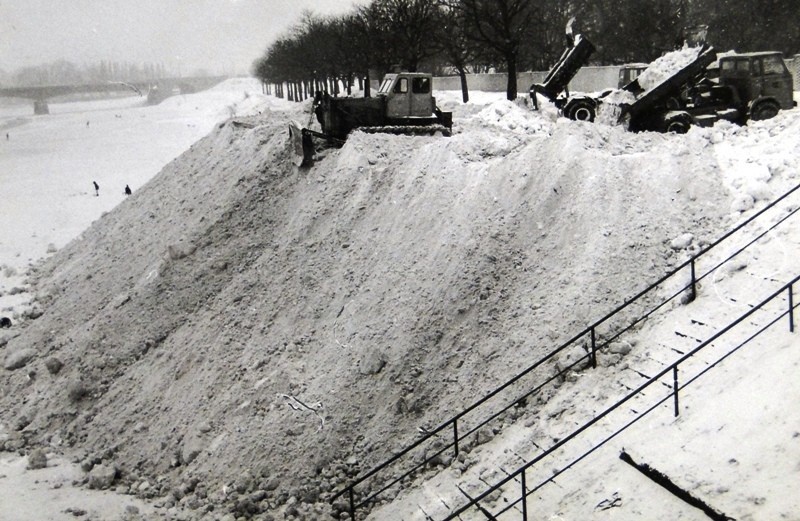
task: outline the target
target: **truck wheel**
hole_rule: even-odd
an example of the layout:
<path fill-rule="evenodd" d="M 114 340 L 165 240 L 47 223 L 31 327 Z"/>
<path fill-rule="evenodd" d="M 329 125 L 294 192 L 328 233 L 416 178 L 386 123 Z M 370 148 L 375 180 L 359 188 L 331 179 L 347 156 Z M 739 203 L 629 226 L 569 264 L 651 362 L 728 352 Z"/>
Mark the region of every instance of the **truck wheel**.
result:
<path fill-rule="evenodd" d="M 681 118 L 678 118 L 667 121 L 666 131 L 670 133 L 683 134 L 687 133 L 690 127 L 690 123 L 685 120 Z"/>
<path fill-rule="evenodd" d="M 594 104 L 586 100 L 581 100 L 573 103 L 569 110 L 569 118 L 576 121 L 584 121 L 593 122 L 595 119 L 596 113 Z"/>
<path fill-rule="evenodd" d="M 769 100 L 757 103 L 751 110 L 751 119 L 756 120 L 763 120 L 770 119 L 776 116 L 780 109 L 779 105 L 776 102 Z"/>

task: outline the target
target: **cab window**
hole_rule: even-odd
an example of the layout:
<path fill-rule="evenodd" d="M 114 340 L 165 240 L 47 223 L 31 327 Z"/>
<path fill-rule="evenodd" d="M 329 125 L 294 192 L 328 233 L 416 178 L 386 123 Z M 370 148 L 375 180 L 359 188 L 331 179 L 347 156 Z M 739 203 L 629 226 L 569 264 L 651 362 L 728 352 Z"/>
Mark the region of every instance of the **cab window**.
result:
<path fill-rule="evenodd" d="M 744 59 L 736 59 L 726 60 L 721 63 L 722 70 L 729 76 L 740 77 L 744 77 L 750 75 L 750 60 L 746 58 Z"/>
<path fill-rule="evenodd" d="M 430 79 L 425 77 L 418 77 L 412 79 L 412 92 L 415 94 L 426 94 L 430 92 L 431 88 Z"/>
<path fill-rule="evenodd" d="M 408 91 L 408 79 L 406 78 L 400 78 L 395 85 L 394 89 L 394 93 L 407 93 Z"/>
<path fill-rule="evenodd" d="M 379 93 L 388 93 L 391 87 L 392 81 L 391 79 L 387 78 L 388 79 L 384 79 L 379 89 Z"/>
<path fill-rule="evenodd" d="M 785 70 L 783 60 L 778 56 L 768 56 L 763 59 L 763 74 L 783 74 Z"/>

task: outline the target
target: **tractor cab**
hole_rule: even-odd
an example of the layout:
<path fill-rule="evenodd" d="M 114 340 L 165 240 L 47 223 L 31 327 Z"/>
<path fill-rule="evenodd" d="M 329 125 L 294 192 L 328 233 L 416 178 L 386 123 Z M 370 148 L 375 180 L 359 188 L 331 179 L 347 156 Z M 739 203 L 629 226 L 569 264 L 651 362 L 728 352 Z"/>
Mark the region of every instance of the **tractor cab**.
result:
<path fill-rule="evenodd" d="M 387 117 L 392 118 L 425 117 L 430 117 L 435 108 L 435 100 L 432 94 L 432 75 L 423 73 L 406 73 L 387 74 L 384 79 L 378 91 L 378 97 L 386 97 Z"/>

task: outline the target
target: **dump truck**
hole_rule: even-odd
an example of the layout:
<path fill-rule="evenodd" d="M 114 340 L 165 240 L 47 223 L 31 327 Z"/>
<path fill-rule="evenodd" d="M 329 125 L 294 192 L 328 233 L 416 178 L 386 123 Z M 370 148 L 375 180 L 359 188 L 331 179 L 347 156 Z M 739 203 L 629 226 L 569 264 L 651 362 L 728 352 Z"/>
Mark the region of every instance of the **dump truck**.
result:
<path fill-rule="evenodd" d="M 620 106 L 620 121 L 634 131 L 650 130 L 654 131 L 685 132 L 693 125 L 708 126 L 721 118 L 742 124 L 751 119 L 758 120 L 773 117 L 781 110 L 796 106 L 793 97 L 793 78 L 779 52 L 727 53 L 718 58 L 714 49 L 704 42 L 707 26 L 701 25 L 690 31 L 697 49 L 696 58 L 647 91 L 638 83 L 639 76 L 648 66 L 644 64 L 631 64 L 620 69 L 620 90 L 631 92 L 636 100 Z M 534 108 L 538 109 L 537 95 L 541 95 L 553 102 L 563 116 L 580 121 L 594 122 L 598 109 L 614 91 L 606 90 L 598 95 L 570 94 L 567 85 L 587 62 L 596 48 L 584 35 L 572 33 L 573 18 L 566 25 L 567 47 L 542 82 L 531 85 L 530 94 Z"/>
<path fill-rule="evenodd" d="M 693 86 L 706 81 L 705 77 L 707 67 L 716 61 L 716 54 L 712 46 L 699 47 L 695 58 L 656 85 L 646 90 L 639 85 L 639 76 L 622 89 L 636 96 L 635 102 L 621 104 L 619 119 L 631 131 L 642 131 L 646 130 L 683 133 L 687 131 L 694 121 L 685 101 L 686 94 Z"/>
<path fill-rule="evenodd" d="M 588 95 L 571 96 L 568 90 L 568 85 L 580 69 L 587 64 L 590 57 L 595 52 L 595 47 L 583 34 L 573 34 L 572 25 L 574 17 L 567 24 L 565 32 L 566 36 L 567 46 L 542 83 L 534 83 L 529 90 L 534 109 L 538 110 L 538 103 L 537 94 L 540 94 L 552 102 L 564 116 L 574 120 L 593 121 L 595 116 L 597 101 Z"/>
<path fill-rule="evenodd" d="M 761 120 L 773 117 L 782 109 L 787 109 L 797 106 L 793 99 L 793 79 L 780 52 L 728 53 L 718 59 L 713 47 L 704 45 L 698 49 L 697 57 L 658 84 L 644 92 L 638 84 L 638 78 L 623 88 L 636 96 L 636 101 L 621 106 L 620 121 L 627 123 L 629 129 L 635 131 L 649 130 L 653 131 L 686 132 L 693 125 L 710 126 L 722 118 L 742 125 L 751 119 Z"/>
<path fill-rule="evenodd" d="M 316 138 L 324 146 L 341 146 L 352 130 L 401 134 L 436 134 L 449 135 L 452 130 L 452 112 L 444 112 L 437 107 L 432 87 L 433 79 L 431 74 L 423 73 L 401 72 L 385 75 L 375 97 L 354 98 L 350 97 L 336 98 L 321 90 L 315 94 L 312 110 L 320 126 L 320 131 L 304 128 L 295 122 L 290 125 L 289 131 L 298 160 L 298 165 L 310 165 L 313 160 Z"/>

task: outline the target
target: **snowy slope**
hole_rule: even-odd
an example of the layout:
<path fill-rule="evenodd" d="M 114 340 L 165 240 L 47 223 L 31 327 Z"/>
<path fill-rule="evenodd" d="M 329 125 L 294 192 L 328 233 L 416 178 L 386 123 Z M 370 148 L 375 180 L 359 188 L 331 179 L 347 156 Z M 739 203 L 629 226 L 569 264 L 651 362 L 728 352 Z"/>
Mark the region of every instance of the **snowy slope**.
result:
<path fill-rule="evenodd" d="M 416 436 L 418 426 L 437 424 L 606 312 L 728 229 L 738 220 L 797 182 L 798 112 L 744 128 L 693 129 L 688 135 L 630 134 L 620 128 L 572 122 L 494 98 L 461 107 L 455 92 L 438 98 L 457 114 L 452 138 L 354 134 L 342 149 L 326 151 L 311 170 L 296 170 L 290 162 L 285 123 L 307 116 L 271 97 L 255 108 L 263 114 L 220 125 L 35 270 L 37 302 L 44 315 L 14 328 L 2 354 L 5 361 L 26 359 L 19 368 L 1 372 L 0 440 L 8 447 L 48 444 L 52 449 L 96 455 L 119 468 L 122 486 L 138 492 L 143 481 L 160 484 L 141 494 L 197 509 L 198 520 L 204 508 L 282 512 L 287 506 L 302 519 L 322 519 L 329 508 L 325 499 L 349 477 L 376 464 Z M 612 492 L 604 487 L 578 500 L 556 493 L 544 503 L 552 514 L 571 520 Z M 616 370 L 608 366 L 563 385 L 551 409 L 590 389 L 602 392 L 603 377 Z M 496 453 L 530 440 L 521 421 L 477 450 Z M 375 512 L 375 519 L 416 519 L 419 503 L 401 494 L 397 503 Z M 508 465 L 492 457 L 470 463 L 464 473 Z M 699 482 L 706 479 L 690 461 L 676 472 Z M 554 428 L 570 426 L 569 408 L 563 406 Z M 780 243 L 792 256 L 796 226 Z M 689 435 L 709 427 L 681 418 Z M 57 357 L 65 367 L 53 375 L 44 364 Z M 195 479 L 199 485 L 176 496 L 172 492 Z M 656 446 L 642 452 L 657 467 Z M 669 505 L 669 498 L 654 490 L 644 493 Z M 416 492 L 437 491 L 433 481 Z M 483 483 L 465 480 L 471 491 Z M 460 476 L 452 468 L 441 476 Z M 642 481 L 622 476 L 624 484 Z"/>
<path fill-rule="evenodd" d="M 258 81 L 246 78 L 229 80 L 204 92 L 168 98 L 158 106 L 146 106 L 144 98 L 138 96 L 103 100 L 50 104 L 50 116 L 32 116 L 31 104 L 0 107 L 0 184 L 3 194 L 0 216 L 4 231 L 0 241 L 0 268 L 7 276 L 0 278 L 0 309 L 15 306 L 17 313 L 24 310 L 25 295 L 8 295 L 14 287 L 23 287 L 24 274 L 30 263 L 64 245 L 88 227 L 90 223 L 123 201 L 125 185 L 137 191 L 166 164 L 211 130 L 216 123 L 236 114 L 246 114 L 263 101 Z M 95 197 L 93 180 L 100 185 L 99 197 Z"/>

